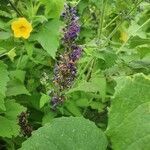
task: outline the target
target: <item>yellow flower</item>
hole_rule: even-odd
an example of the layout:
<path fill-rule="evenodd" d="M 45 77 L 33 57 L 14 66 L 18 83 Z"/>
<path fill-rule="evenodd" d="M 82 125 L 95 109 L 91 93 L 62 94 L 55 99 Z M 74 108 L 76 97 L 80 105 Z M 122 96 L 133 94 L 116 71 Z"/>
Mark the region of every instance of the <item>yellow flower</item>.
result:
<path fill-rule="evenodd" d="M 26 39 L 29 38 L 30 34 L 32 30 L 32 26 L 31 23 L 30 23 L 24 18 L 18 18 L 18 20 L 17 20 L 13 22 L 12 21 L 11 27 L 14 32 L 14 37 L 18 38 L 22 37 Z"/>
<path fill-rule="evenodd" d="M 122 42 L 126 42 L 128 40 L 128 36 L 127 32 L 123 31 L 120 33 L 120 39 Z"/>

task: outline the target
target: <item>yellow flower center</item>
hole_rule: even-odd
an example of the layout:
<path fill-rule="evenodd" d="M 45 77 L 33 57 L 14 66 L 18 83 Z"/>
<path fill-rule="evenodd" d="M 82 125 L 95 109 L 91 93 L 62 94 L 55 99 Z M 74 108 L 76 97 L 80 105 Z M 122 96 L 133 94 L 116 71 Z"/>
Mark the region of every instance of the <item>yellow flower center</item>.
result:
<path fill-rule="evenodd" d="M 20 26 L 19 30 L 20 28 L 20 32 L 25 32 L 26 31 L 26 27 L 24 26 Z"/>

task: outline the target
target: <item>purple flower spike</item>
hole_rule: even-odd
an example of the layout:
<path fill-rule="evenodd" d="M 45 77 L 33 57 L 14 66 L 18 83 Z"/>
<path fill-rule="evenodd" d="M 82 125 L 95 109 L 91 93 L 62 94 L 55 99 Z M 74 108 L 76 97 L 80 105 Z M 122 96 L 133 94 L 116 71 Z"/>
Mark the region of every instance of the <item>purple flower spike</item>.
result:
<path fill-rule="evenodd" d="M 54 68 L 54 77 L 53 81 L 54 81 L 57 92 L 53 93 L 53 95 L 51 101 L 52 109 L 54 109 L 55 110 L 59 104 L 63 103 L 65 98 L 60 93 L 56 93 L 59 91 L 61 92 L 65 90 L 70 88 L 72 85 L 74 80 L 75 80 L 77 72 L 77 68 L 76 66 L 77 60 L 81 57 L 82 49 L 80 46 L 76 45 L 76 39 L 77 39 L 80 32 L 80 28 L 79 19 L 77 16 L 77 11 L 75 7 L 71 7 L 67 5 L 65 5 L 65 10 L 62 15 L 63 18 L 66 24 L 65 28 L 63 29 L 64 35 L 64 37 L 62 38 L 65 50 L 65 53 L 60 55 L 58 60 Z"/>
<path fill-rule="evenodd" d="M 72 51 L 70 54 L 70 56 L 69 56 L 72 61 L 74 62 L 80 58 L 82 52 L 82 48 L 80 46 L 74 45 L 71 47 Z"/>

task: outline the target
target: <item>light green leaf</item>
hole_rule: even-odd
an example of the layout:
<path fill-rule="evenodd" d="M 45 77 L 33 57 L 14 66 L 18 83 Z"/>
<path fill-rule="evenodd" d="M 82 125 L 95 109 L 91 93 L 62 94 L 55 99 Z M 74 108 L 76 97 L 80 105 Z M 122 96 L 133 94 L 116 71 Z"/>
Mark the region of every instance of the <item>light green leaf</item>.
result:
<path fill-rule="evenodd" d="M 117 85 L 113 100 L 109 111 L 109 116 L 108 127 L 106 132 L 110 139 L 112 144 L 112 149 L 119 150 L 134 150 L 132 149 L 139 150 L 149 150 L 150 148 L 149 142 L 150 140 L 150 87 L 150 79 L 144 75 L 142 74 L 135 74 L 133 78 L 129 77 L 123 77 L 118 80 L 117 81 Z"/>
<path fill-rule="evenodd" d="M 58 46 L 59 48 L 59 35 L 60 31 L 59 33 L 60 24 L 61 24 L 59 20 L 51 20 L 45 24 L 38 33 L 36 33 L 33 37 L 33 39 L 37 40 L 48 53 L 49 53 L 51 57 L 55 58 L 55 57 L 57 50 Z"/>
<path fill-rule="evenodd" d="M 13 136 L 17 136 L 19 134 L 20 128 L 18 125 L 18 121 L 17 118 L 19 114 L 23 111 L 27 111 L 25 110 L 27 109 L 22 106 L 14 102 L 16 101 L 13 100 L 7 100 L 5 104 L 6 108 L 6 111 L 4 112 L 4 116 L 0 116 L 0 136 L 2 137 L 6 137 L 11 138 Z"/>
<path fill-rule="evenodd" d="M 107 140 L 103 132 L 98 128 L 96 126 L 94 123 L 81 117 L 73 117 L 65 118 L 67 117 L 64 117 L 56 119 L 51 123 L 49 123 L 42 127 L 40 129 L 33 133 L 32 137 L 31 137 L 26 141 L 22 144 L 22 148 L 20 150 L 69 150 L 93 150 L 91 149 L 98 150 L 106 150 L 107 144 Z"/>
<path fill-rule="evenodd" d="M 40 99 L 39 107 L 42 108 L 47 102 L 48 104 L 48 102 L 50 98 L 48 95 L 44 94 L 43 93 Z"/>
<path fill-rule="evenodd" d="M 1 60 L 0 62 L 0 109 L 5 110 L 4 102 L 4 98 L 6 97 L 5 91 L 6 93 L 7 87 L 6 89 L 7 83 L 9 80 L 8 74 L 7 67 Z"/>
<path fill-rule="evenodd" d="M 80 107 L 85 107 L 89 106 L 89 100 L 85 98 L 81 98 L 76 101 L 76 105 Z"/>
<path fill-rule="evenodd" d="M 49 18 L 59 18 L 63 10 L 64 6 L 64 0 L 40 0 L 45 6 L 45 15 Z"/>
<path fill-rule="evenodd" d="M 73 114 L 75 116 L 82 116 L 81 109 L 80 111 L 79 106 L 78 108 L 74 102 L 70 100 L 66 105 L 67 110 L 69 110 L 69 112 Z"/>

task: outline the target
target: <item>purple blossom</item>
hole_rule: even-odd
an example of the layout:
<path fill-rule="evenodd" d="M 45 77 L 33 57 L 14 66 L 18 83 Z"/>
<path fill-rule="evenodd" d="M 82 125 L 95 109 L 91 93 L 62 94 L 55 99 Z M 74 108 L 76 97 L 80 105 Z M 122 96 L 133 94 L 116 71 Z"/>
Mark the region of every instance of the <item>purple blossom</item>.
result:
<path fill-rule="evenodd" d="M 73 62 L 79 59 L 81 55 L 82 51 L 82 48 L 81 47 L 77 45 L 74 45 L 71 47 L 72 51 L 69 56 L 70 58 Z"/>
<path fill-rule="evenodd" d="M 62 96 L 58 96 L 56 93 L 52 98 L 50 104 L 51 102 L 52 109 L 55 110 L 57 106 L 63 102 L 64 101 L 64 97 Z"/>
<path fill-rule="evenodd" d="M 80 31 L 80 27 L 77 21 L 72 21 L 68 28 L 66 32 L 65 31 L 64 40 L 65 42 L 72 41 L 76 39 Z"/>

